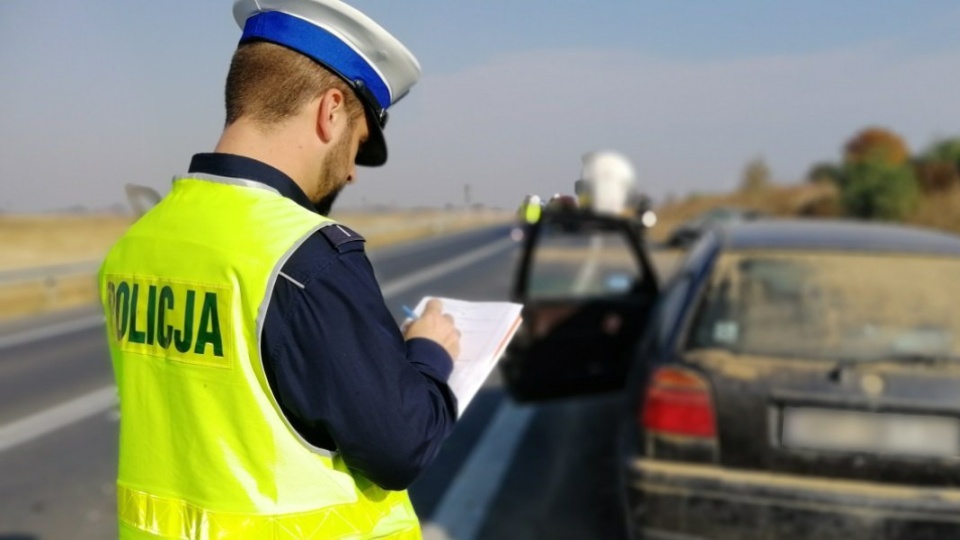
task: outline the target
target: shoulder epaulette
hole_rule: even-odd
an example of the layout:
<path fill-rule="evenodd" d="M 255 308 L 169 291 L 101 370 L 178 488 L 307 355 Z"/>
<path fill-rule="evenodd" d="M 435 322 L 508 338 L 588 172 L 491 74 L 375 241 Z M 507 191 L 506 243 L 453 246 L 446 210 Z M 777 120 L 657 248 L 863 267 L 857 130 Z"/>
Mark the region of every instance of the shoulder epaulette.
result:
<path fill-rule="evenodd" d="M 347 244 L 354 242 L 365 242 L 364 237 L 346 226 L 334 223 L 321 228 L 320 231 L 333 247 L 339 250 Z"/>

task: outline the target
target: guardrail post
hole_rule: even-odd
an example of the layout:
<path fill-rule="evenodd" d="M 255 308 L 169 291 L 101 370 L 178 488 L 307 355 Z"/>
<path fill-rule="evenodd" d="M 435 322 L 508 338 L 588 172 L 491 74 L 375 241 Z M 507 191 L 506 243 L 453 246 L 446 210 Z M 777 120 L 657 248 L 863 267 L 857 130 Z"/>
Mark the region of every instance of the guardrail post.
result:
<path fill-rule="evenodd" d="M 55 306 L 58 299 L 58 281 L 56 277 L 51 275 L 44 279 L 44 284 L 47 309 Z"/>

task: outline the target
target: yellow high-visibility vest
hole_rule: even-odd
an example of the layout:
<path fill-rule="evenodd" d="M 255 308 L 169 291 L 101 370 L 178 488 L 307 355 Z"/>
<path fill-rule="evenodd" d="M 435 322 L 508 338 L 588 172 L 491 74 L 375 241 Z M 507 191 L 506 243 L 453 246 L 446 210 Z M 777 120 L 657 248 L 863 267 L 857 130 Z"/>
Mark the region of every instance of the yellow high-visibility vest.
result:
<path fill-rule="evenodd" d="M 541 214 L 542 210 L 540 204 L 529 204 L 526 210 L 526 219 L 528 223 L 533 224 L 539 221 Z"/>
<path fill-rule="evenodd" d="M 386 491 L 347 467 L 341 455 L 311 446 L 288 423 L 270 390 L 260 358 L 260 338 L 273 287 L 284 262 L 305 239 L 332 221 L 307 210 L 262 183 L 205 175 L 193 175 L 175 180 L 172 192 L 131 227 L 110 251 L 99 273 L 100 290 L 107 317 L 107 333 L 120 400 L 120 447 L 117 492 L 120 538 L 243 539 L 421 538 L 418 521 L 406 491 Z"/>
<path fill-rule="evenodd" d="M 521 206 L 518 212 L 520 219 L 529 224 L 534 224 L 538 222 L 541 216 L 542 209 L 540 205 L 526 202 L 521 205 Z"/>

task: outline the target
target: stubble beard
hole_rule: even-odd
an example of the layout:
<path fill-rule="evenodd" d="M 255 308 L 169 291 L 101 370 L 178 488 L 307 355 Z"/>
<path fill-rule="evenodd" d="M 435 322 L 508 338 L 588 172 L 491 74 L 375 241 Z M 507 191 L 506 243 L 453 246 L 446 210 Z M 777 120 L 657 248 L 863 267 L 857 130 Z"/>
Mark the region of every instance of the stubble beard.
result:
<path fill-rule="evenodd" d="M 339 194 L 347 184 L 350 164 L 349 143 L 352 138 L 352 132 L 344 135 L 330 151 L 326 157 L 321 172 L 319 184 L 323 195 L 314 205 L 317 212 L 322 215 L 329 216 L 333 205 Z"/>

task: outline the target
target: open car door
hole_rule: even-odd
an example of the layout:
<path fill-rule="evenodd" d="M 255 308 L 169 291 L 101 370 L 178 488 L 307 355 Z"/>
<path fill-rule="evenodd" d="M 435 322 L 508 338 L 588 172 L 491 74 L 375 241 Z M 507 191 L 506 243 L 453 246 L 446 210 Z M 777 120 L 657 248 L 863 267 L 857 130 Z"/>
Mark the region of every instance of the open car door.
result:
<path fill-rule="evenodd" d="M 500 364 L 508 392 L 516 401 L 525 402 L 618 390 L 623 387 L 630 367 L 631 353 L 640 338 L 658 294 L 657 277 L 645 248 L 638 224 L 624 219 L 579 213 L 548 213 L 526 233 L 524 248 L 515 276 L 513 300 L 524 304 L 522 325 Z"/>

